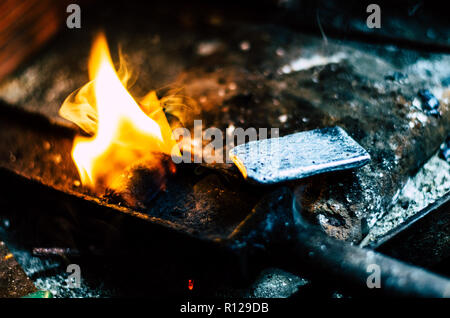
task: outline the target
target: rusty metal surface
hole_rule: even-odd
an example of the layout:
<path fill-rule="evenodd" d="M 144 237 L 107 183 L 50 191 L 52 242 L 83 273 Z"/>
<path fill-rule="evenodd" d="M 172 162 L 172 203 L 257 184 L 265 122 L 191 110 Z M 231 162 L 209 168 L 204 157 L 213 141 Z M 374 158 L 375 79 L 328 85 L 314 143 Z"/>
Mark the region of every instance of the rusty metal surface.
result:
<path fill-rule="evenodd" d="M 269 197 L 256 188 L 260 195 L 265 197 L 264 204 L 257 204 L 256 213 L 249 213 L 254 200 L 258 200 L 259 196 L 248 197 L 249 187 L 237 188 L 235 184 L 228 185 L 219 175 L 211 174 L 195 178 L 186 171 L 181 171 L 180 177 L 175 180 L 176 189 L 168 185 L 168 190 L 153 202 L 153 207 L 147 211 L 136 212 L 128 208 L 105 202 L 88 195 L 82 195 L 80 190 L 69 190 L 64 187 L 70 185 L 64 178 L 52 179 L 54 184 L 47 187 L 41 184 L 48 181 L 31 182 L 35 169 L 47 176 L 52 175 L 48 158 L 54 157 L 45 153 L 64 149 L 63 145 L 70 146 L 70 134 L 66 135 L 60 131 L 56 135 L 54 129 L 61 130 L 57 127 L 50 128 L 43 125 L 24 123 L 26 115 L 19 118 L 6 120 L 3 116 L 2 123 L 7 129 L 2 131 L 3 140 L 10 140 L 2 146 L 9 148 L 15 145 L 15 153 L 23 155 L 9 158 L 1 163 L 6 166 L 0 171 L 2 178 L 2 194 L 9 193 L 11 204 L 19 213 L 15 217 L 20 220 L 26 213 L 33 216 L 40 222 L 22 220 L 38 226 L 50 224 L 52 236 L 59 232 L 63 242 L 72 243 L 72 237 L 78 234 L 70 229 L 85 222 L 86 215 L 94 216 L 108 212 L 110 219 L 103 223 L 102 232 L 98 231 L 98 225 L 84 225 L 79 231 L 89 237 L 87 244 L 91 245 L 95 241 L 102 241 L 117 251 L 115 244 L 124 240 L 121 235 L 133 232 L 143 250 L 148 251 L 159 245 L 161 249 L 168 243 L 177 246 L 181 240 L 185 241 L 185 236 L 177 236 L 176 231 L 195 237 L 218 241 L 225 238 L 229 242 L 233 242 L 239 233 L 249 238 L 237 245 L 236 252 L 248 245 L 254 253 L 251 237 L 263 237 L 263 242 L 277 247 L 267 251 L 293 256 L 286 241 L 295 237 L 292 231 L 292 219 L 284 218 L 284 214 L 289 215 L 290 199 L 281 206 L 270 197 L 283 198 L 275 192 Z M 337 251 L 342 250 L 338 243 L 331 243 L 315 232 L 313 243 L 307 247 L 299 245 L 298 261 L 313 251 L 321 250 L 322 243 L 326 242 Z M 30 158 L 37 159 L 27 172 L 32 177 L 20 179 L 10 171 L 15 167 L 23 167 L 25 163 L 30 163 Z M 135 223 L 126 232 L 122 226 L 115 230 L 115 225 L 124 223 L 119 221 L 121 215 L 135 219 Z M 185 257 L 191 257 L 194 252 L 204 256 L 195 242 L 186 242 L 187 248 Z M 51 138 L 51 150 L 40 146 L 45 138 Z M 400 286 L 394 284 L 393 289 L 401 294 L 407 292 L 410 287 L 404 289 Z M 69 176 L 74 167 L 61 165 L 61 169 Z M 59 224 L 60 214 L 66 214 L 70 221 Z M 333 262 L 341 258 L 334 256 L 327 260 L 330 267 L 337 265 Z M 167 230 L 163 236 L 157 225 L 162 225 Z M 389 270 L 399 264 L 393 262 L 389 262 Z M 23 200 L 21 193 L 29 193 L 27 200 Z M 220 254 L 219 244 L 215 244 L 216 252 Z M 350 277 L 356 270 L 355 266 L 349 273 Z M 308 261 L 302 260 L 301 264 L 312 264 Z M 282 262 L 283 258 L 274 257 L 278 262 Z M 300 242 L 309 242 L 303 236 Z M 441 288 L 439 283 L 434 291 L 428 290 L 434 292 Z M 350 251 L 346 257 L 353 259 Z M 187 209 L 174 208 L 181 205 Z M 234 208 L 235 203 L 239 205 L 240 209 Z M 57 232 L 56 227 L 63 227 Z M 141 224 L 136 220 L 144 220 Z M 161 239 L 165 242 L 162 246 Z M 153 243 L 151 237 L 155 238 Z"/>
<path fill-rule="evenodd" d="M 426 161 L 445 138 L 449 125 L 448 87 L 444 80 L 449 74 L 449 56 L 445 54 L 428 54 L 389 46 L 361 44 L 330 39 L 325 47 L 321 38 L 300 34 L 281 26 L 260 25 L 232 18 L 219 12 L 181 10 L 180 13 L 167 12 L 156 7 L 141 20 L 136 18 L 134 8 L 132 14 L 122 9 L 120 19 L 112 15 L 94 22 L 88 19 L 88 27 L 75 33 L 66 33 L 48 47 L 47 51 L 0 84 L 0 99 L 8 106 L 39 114 L 59 125 L 74 128 L 58 116 L 57 112 L 64 98 L 87 81 L 86 67 L 92 32 L 98 26 L 105 27 L 111 48 L 115 50 L 120 42 L 134 70 L 139 70 L 138 82 L 130 89 L 134 96 L 141 96 L 150 89 L 156 89 L 170 83 L 185 89 L 185 93 L 199 102 L 204 127 L 215 126 L 222 129 L 233 127 L 279 127 L 282 136 L 291 133 L 337 125 L 342 127 L 373 157 L 370 164 L 356 171 L 336 172 L 329 176 L 312 177 L 301 182 L 303 213 L 320 225 L 330 235 L 344 240 L 359 241 L 379 217 L 391 206 L 396 194 L 412 173 Z M 48 183 L 60 183 L 65 191 L 84 192 L 74 185 L 76 174 L 71 167 L 66 175 L 60 173 L 61 166 L 71 166 L 65 151 L 60 150 L 61 160 L 56 158 L 56 163 L 45 156 L 47 168 L 31 168 L 29 159 L 12 163 L 6 154 L 2 165 Z M 422 88 L 430 89 L 439 100 L 439 116 L 431 115 L 422 107 L 418 92 Z M 170 214 L 170 219 L 181 222 L 186 214 L 184 207 L 181 213 Z M 17 147 L 13 141 L 5 153 L 17 158 Z M 404 79 L 392 75 L 396 72 L 404 74 Z M 70 148 L 69 139 L 64 147 Z M 167 24 L 169 15 L 173 19 Z M 150 18 L 154 23 L 146 23 Z"/>
<path fill-rule="evenodd" d="M 0 118 L 0 122 L 3 128 L 0 132 L 0 153 L 0 165 L 2 169 L 2 186 L 8 191 L 14 191 L 7 180 L 15 174 L 20 182 L 44 185 L 36 187 L 37 191 L 59 191 L 61 194 L 55 196 L 55 202 L 58 207 L 65 196 L 69 196 L 69 206 L 79 199 L 85 200 L 94 206 L 106 207 L 119 214 L 130 215 L 152 223 L 158 224 L 173 230 L 177 230 L 203 238 L 214 239 L 225 239 L 244 218 L 250 211 L 253 206 L 266 191 L 252 188 L 238 182 L 229 182 L 218 173 L 207 170 L 196 174 L 191 167 L 179 167 L 177 175 L 172 179 L 167 180 L 167 190 L 157 194 L 147 206 L 137 209 L 107 198 L 96 196 L 80 186 L 76 169 L 70 157 L 70 152 L 72 136 L 71 132 L 57 127 L 47 126 L 43 123 L 36 122 L 27 115 L 19 116 L 15 119 L 9 115 L 4 114 Z M 20 196 L 20 186 L 14 190 Z"/>

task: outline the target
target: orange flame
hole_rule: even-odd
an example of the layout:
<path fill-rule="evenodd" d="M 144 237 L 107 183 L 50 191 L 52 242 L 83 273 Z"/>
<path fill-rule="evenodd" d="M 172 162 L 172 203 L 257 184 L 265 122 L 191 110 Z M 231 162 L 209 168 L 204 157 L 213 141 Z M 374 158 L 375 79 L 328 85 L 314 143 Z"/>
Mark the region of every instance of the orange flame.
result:
<path fill-rule="evenodd" d="M 72 157 L 77 168 L 83 185 L 87 186 L 92 189 L 103 190 L 107 188 L 117 190 L 120 178 L 126 168 L 135 164 L 143 164 L 151 168 L 161 168 L 159 153 L 181 155 L 166 117 L 155 93 L 151 92 L 144 98 L 142 106 L 137 103 L 126 89 L 127 76 L 119 77 L 114 68 L 105 36 L 100 33 L 94 42 L 91 52 L 88 66 L 90 82 L 70 95 L 64 102 L 60 110 L 61 116 L 75 123 L 88 133 L 93 134 L 93 137 L 78 136 L 74 138 L 72 153 Z"/>

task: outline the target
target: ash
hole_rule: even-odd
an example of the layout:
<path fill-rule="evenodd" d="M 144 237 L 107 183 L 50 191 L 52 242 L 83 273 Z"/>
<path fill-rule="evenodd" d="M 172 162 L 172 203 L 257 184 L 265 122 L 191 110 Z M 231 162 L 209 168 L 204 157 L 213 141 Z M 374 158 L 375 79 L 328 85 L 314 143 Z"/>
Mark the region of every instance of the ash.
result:
<path fill-rule="evenodd" d="M 297 292 L 299 287 L 306 285 L 308 281 L 304 279 L 287 272 L 283 271 L 279 269 L 272 268 L 263 271 L 260 276 L 248 292 L 247 296 L 250 298 L 286 298 Z"/>
<path fill-rule="evenodd" d="M 441 197 L 450 190 L 450 164 L 440 158 L 436 153 L 413 177 L 409 178 L 403 189 L 399 193 L 395 201 L 393 208 L 376 222 L 364 240 L 359 244 L 363 247 L 375 241 L 388 232 L 403 223 L 404 221 Z"/>
<path fill-rule="evenodd" d="M 311 283 L 307 280 L 291 273 L 285 271 L 278 268 L 268 268 L 263 270 L 262 270 L 256 279 L 248 288 L 238 289 L 229 289 L 225 291 L 221 291 L 215 296 L 222 297 L 232 297 L 255 298 L 287 298 L 291 297 L 304 287 L 308 286 Z"/>

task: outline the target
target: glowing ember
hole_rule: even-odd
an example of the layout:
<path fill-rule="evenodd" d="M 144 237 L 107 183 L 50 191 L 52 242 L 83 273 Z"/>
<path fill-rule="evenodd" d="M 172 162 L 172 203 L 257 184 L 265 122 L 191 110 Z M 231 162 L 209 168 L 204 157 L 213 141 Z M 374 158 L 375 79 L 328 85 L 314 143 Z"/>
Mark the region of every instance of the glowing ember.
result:
<path fill-rule="evenodd" d="M 60 110 L 60 115 L 76 124 L 93 137 L 78 136 L 74 139 L 72 157 L 78 169 L 82 184 L 96 191 L 103 191 L 108 188 L 114 190 L 120 190 L 121 184 L 120 177 L 129 166 L 136 165 L 143 165 L 151 169 L 161 169 L 161 154 L 180 154 L 178 147 L 172 135 L 171 129 L 156 94 L 152 92 L 147 95 L 139 106 L 127 90 L 126 85 L 129 74 L 119 77 L 114 68 L 105 36 L 101 33 L 96 39 L 92 48 L 88 65 L 90 82 L 70 95 L 64 102 Z"/>

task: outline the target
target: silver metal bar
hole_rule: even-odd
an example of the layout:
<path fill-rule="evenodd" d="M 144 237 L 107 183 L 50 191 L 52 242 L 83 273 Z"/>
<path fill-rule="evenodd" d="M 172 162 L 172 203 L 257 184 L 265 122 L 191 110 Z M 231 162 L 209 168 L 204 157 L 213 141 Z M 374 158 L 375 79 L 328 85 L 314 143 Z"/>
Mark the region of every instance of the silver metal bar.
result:
<path fill-rule="evenodd" d="M 316 174 L 365 166 L 370 160 L 370 156 L 367 151 L 354 140 L 341 128 L 337 126 L 296 133 L 278 138 L 258 140 L 237 146 L 230 150 L 230 157 L 239 169 L 245 178 L 256 183 L 269 184 L 304 178 Z"/>

